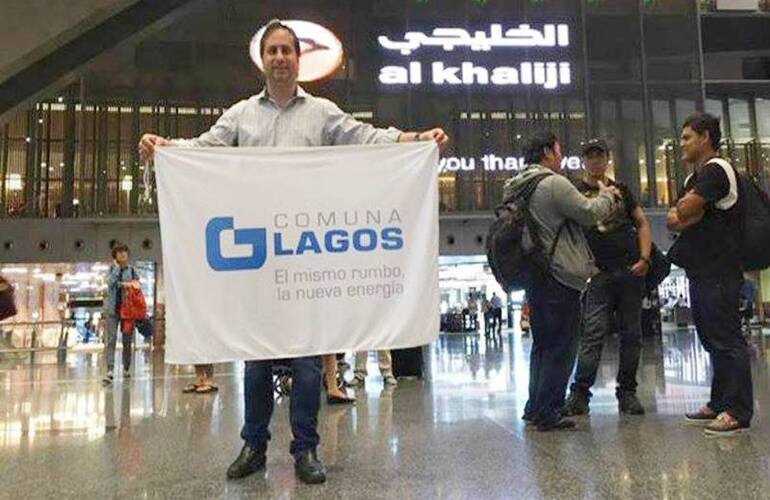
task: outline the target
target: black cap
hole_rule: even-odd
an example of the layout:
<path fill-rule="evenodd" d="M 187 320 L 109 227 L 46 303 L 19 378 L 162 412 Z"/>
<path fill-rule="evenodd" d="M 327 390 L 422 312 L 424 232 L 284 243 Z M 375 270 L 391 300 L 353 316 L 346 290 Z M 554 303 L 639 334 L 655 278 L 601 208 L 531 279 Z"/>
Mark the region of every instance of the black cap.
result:
<path fill-rule="evenodd" d="M 582 153 L 584 156 L 593 150 L 597 150 L 604 153 L 609 153 L 609 147 L 606 141 L 602 139 L 595 138 L 589 140 L 582 144 Z"/>

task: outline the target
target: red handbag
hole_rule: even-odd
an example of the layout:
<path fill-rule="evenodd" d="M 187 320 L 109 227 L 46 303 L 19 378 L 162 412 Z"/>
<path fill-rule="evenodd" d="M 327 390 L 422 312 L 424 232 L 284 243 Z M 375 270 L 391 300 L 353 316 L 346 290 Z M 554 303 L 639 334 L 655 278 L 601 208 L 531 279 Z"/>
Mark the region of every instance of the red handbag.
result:
<path fill-rule="evenodd" d="M 124 288 L 119 314 L 121 322 L 121 331 L 125 334 L 133 333 L 135 321 L 142 321 L 147 319 L 146 301 L 142 293 L 141 289 L 132 287 Z"/>
<path fill-rule="evenodd" d="M 0 277 L 0 321 L 16 315 L 17 313 L 17 308 L 15 302 L 15 290 L 12 284 L 8 280 L 1 276 Z"/>

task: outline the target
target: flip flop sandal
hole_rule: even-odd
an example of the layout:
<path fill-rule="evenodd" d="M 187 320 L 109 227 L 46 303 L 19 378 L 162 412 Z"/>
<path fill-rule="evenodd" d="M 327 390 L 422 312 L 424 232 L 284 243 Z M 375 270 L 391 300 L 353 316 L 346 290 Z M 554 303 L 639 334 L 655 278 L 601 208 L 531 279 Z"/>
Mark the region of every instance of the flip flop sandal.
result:
<path fill-rule="evenodd" d="M 206 385 L 204 386 L 199 386 L 195 391 L 196 394 L 204 394 L 213 393 L 218 391 L 218 387 L 213 385 Z"/>
<path fill-rule="evenodd" d="M 202 387 L 197 384 L 189 384 L 189 385 L 185 387 L 182 391 L 182 393 L 190 393 L 197 392 L 198 388 Z"/>

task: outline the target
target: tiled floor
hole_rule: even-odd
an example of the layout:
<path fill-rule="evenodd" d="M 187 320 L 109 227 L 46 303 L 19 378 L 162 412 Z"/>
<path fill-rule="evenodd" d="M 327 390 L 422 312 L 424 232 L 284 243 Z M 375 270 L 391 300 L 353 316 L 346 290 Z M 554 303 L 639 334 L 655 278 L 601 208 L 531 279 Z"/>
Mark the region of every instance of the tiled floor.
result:
<path fill-rule="evenodd" d="M 605 351 L 590 417 L 579 418 L 577 431 L 540 434 L 525 427 L 519 418 L 526 400 L 528 340 L 509 334 L 500 347 L 457 336 L 442 336 L 427 349 L 427 381 L 402 381 L 396 389 L 383 388 L 373 355 L 369 359 L 370 376 L 364 389 L 357 390 L 358 405 L 348 408 L 322 406 L 320 418 L 321 456 L 328 469 L 329 481 L 322 486 L 304 486 L 295 479 L 289 451 L 288 401 L 279 401 L 273 420 L 273 434 L 266 471 L 239 481 L 227 481 L 223 472 L 240 449 L 239 429 L 242 421 L 241 365 L 218 365 L 216 378 L 221 390 L 215 395 L 183 395 L 180 391 L 192 378 L 192 368 L 163 365 L 162 353 L 136 352 L 133 379 L 118 378 L 111 389 L 100 384 L 102 357 L 100 353 L 71 353 L 59 361 L 55 353 L 27 357 L 7 356 L 0 362 L 0 498 L 95 498 L 189 499 L 208 498 L 358 498 L 376 499 L 578 498 L 733 499 L 770 498 L 770 425 L 765 422 L 764 407 L 768 403 L 768 336 L 754 339 L 756 416 L 751 433 L 735 439 L 706 439 L 699 429 L 683 426 L 680 414 L 701 404 L 708 395 L 709 361 L 691 330 L 667 331 L 662 341 L 646 340 L 640 374 L 640 396 L 649 413 L 641 417 L 618 417 L 613 391 L 617 352 L 612 340 Z"/>

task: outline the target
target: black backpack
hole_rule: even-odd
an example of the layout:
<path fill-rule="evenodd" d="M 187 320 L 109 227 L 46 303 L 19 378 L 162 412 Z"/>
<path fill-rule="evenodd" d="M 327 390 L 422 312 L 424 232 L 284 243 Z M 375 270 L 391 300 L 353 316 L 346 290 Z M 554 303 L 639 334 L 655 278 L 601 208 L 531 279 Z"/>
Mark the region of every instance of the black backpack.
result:
<path fill-rule="evenodd" d="M 514 194 L 497 207 L 494 212 L 496 219 L 490 226 L 486 241 L 486 250 L 488 263 L 495 278 L 506 293 L 527 288 L 529 284 L 543 276 L 548 271 L 553 254 L 564 224 L 559 228 L 548 256 L 542 251 L 538 225 L 529 211 L 529 201 L 537 186 L 545 178 L 551 173 L 534 174 L 520 185 Z"/>
<path fill-rule="evenodd" d="M 754 176 L 747 175 L 737 172 L 738 200 L 740 213 L 742 238 L 741 245 L 741 260 L 744 270 L 751 271 L 763 270 L 770 267 L 770 197 Z"/>
<path fill-rule="evenodd" d="M 760 184 L 759 180 L 754 176 L 740 172 L 730 163 L 721 158 L 716 158 L 709 161 L 726 168 L 731 168 L 736 176 L 738 195 L 737 206 L 740 224 L 740 243 L 741 263 L 744 271 L 758 271 L 770 267 L 770 197 Z"/>
<path fill-rule="evenodd" d="M 648 272 L 645 277 L 645 290 L 649 292 L 658 288 L 658 287 L 670 273 L 671 267 L 671 262 L 667 256 L 653 243 L 651 248 L 650 265 Z"/>

